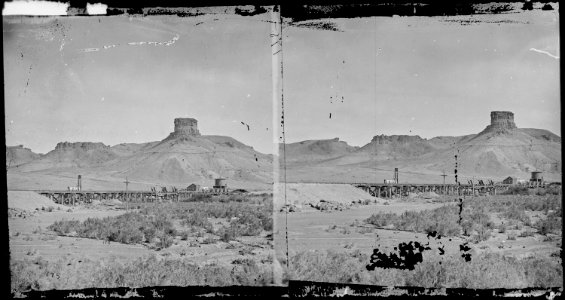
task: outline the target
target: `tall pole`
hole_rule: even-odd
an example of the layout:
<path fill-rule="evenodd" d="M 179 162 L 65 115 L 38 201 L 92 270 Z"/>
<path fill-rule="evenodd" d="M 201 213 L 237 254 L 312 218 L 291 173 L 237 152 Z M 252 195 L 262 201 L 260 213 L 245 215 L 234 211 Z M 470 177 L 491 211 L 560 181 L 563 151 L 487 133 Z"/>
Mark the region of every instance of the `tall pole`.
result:
<path fill-rule="evenodd" d="M 126 176 L 126 181 L 124 182 L 126 186 L 126 190 L 124 199 L 126 202 L 126 210 L 130 209 L 129 208 L 128 201 L 127 197 L 128 199 L 128 184 L 130 183 L 127 178 Z"/>
<path fill-rule="evenodd" d="M 286 174 L 285 131 L 284 106 L 283 66 L 283 39 L 281 9 L 281 5 L 274 5 L 271 12 L 271 31 L 270 35 L 271 39 L 272 63 L 272 81 L 273 111 L 273 136 L 274 154 L 279 157 L 279 161 L 273 164 L 274 170 L 274 183 L 275 187 L 274 200 L 280 203 L 284 201 L 285 207 L 285 224 L 286 262 L 287 271 L 289 268 L 289 253 L 288 230 L 288 210 L 286 192 Z M 283 277 L 274 279 L 278 281 L 282 280 Z M 278 227 L 275 221 L 275 227 Z M 283 172 L 281 177 L 280 171 Z M 275 274 L 277 277 L 281 275 Z"/>
<path fill-rule="evenodd" d="M 455 176 L 455 180 L 457 187 L 457 193 L 459 197 L 459 225 L 461 225 L 462 221 L 463 200 L 463 198 L 461 198 L 460 183 L 458 179 L 458 159 L 459 149 L 457 149 L 457 153 L 455 156 L 455 171 L 454 169 Z"/>

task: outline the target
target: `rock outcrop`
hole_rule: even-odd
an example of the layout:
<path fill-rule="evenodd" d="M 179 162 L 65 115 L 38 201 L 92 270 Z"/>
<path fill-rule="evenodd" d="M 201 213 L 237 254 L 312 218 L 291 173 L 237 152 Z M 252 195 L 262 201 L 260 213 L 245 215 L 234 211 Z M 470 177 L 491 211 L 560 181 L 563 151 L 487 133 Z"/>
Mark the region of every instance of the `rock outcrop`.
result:
<path fill-rule="evenodd" d="M 514 113 L 507 111 L 491 111 L 491 124 L 486 127 L 482 133 L 493 132 L 499 133 L 503 133 L 511 131 L 518 128 L 514 122 Z"/>
<path fill-rule="evenodd" d="M 200 136 L 200 132 L 199 132 L 197 124 L 197 120 L 193 118 L 174 118 L 174 131 L 169 135 L 168 139 L 173 138 L 192 136 Z"/>
<path fill-rule="evenodd" d="M 61 142 L 56 145 L 55 150 L 72 150 L 79 149 L 85 151 L 86 151 L 108 147 L 110 147 L 100 142 L 94 143 L 96 142 Z"/>
<path fill-rule="evenodd" d="M 420 137 L 421 136 L 413 135 L 415 136 L 403 135 L 386 135 L 382 134 L 380 135 L 374 136 L 371 141 L 372 143 L 379 144 L 390 144 L 394 143 L 399 144 L 406 144 L 415 142 L 419 142 L 425 140 Z"/>

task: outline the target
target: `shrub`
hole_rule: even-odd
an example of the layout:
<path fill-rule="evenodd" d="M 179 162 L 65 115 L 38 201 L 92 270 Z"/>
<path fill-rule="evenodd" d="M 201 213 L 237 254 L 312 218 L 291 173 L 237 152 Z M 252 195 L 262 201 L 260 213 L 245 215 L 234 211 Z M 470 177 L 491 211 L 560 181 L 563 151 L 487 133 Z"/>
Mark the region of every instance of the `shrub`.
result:
<path fill-rule="evenodd" d="M 512 232 L 510 233 L 508 233 L 507 238 L 507 240 L 516 240 L 516 233 Z"/>
<path fill-rule="evenodd" d="M 483 241 L 485 241 L 489 239 L 491 235 L 491 231 L 485 226 L 478 226 L 477 230 L 477 234 L 475 237 L 474 242 L 477 243 Z"/>
<path fill-rule="evenodd" d="M 367 219 L 365 221 L 366 223 L 374 225 L 378 227 L 385 227 L 392 224 L 395 224 L 399 218 L 397 214 L 391 213 L 387 213 L 379 212 L 377 213 L 372 215 Z"/>
<path fill-rule="evenodd" d="M 131 212 L 114 217 L 107 217 L 102 219 L 94 218 L 89 218 L 81 223 L 78 221 L 58 221 L 48 227 L 50 229 L 55 231 L 61 235 L 66 235 L 72 231 L 76 231 L 78 236 L 86 238 L 102 239 L 112 241 L 128 244 L 140 243 L 144 240 L 151 242 L 157 231 L 167 235 L 175 235 L 176 231 L 173 227 L 171 222 L 160 217 L 154 220 L 150 217 L 135 212 Z"/>
<path fill-rule="evenodd" d="M 534 229 L 535 227 L 537 229 L 539 234 L 546 235 L 549 233 L 554 233 L 562 229 L 562 218 L 558 217 L 556 213 L 552 213 L 547 216 L 547 218 L 538 220 L 534 225 Z"/>
<path fill-rule="evenodd" d="M 156 229 L 153 227 L 149 227 L 143 230 L 143 235 L 145 239 L 148 243 L 151 243 L 153 239 L 156 235 Z"/>
<path fill-rule="evenodd" d="M 131 226 L 126 226 L 128 227 L 121 228 L 118 230 L 118 234 L 115 241 L 126 244 L 131 244 L 140 243 L 144 238 L 144 236 L 142 232 L 135 228 Z"/>
<path fill-rule="evenodd" d="M 357 228 L 357 232 L 361 234 L 373 233 L 373 229 L 372 228 L 364 227 L 359 227 L 361 228 Z"/>
<path fill-rule="evenodd" d="M 219 230 L 218 235 L 220 236 L 220 240 L 224 242 L 229 242 L 235 240 L 237 236 L 237 229 L 231 226 L 227 227 L 223 227 Z"/>
<path fill-rule="evenodd" d="M 155 245 L 159 248 L 162 249 L 170 247 L 173 243 L 173 238 L 170 236 L 164 234 L 159 237 L 159 242 Z"/>
<path fill-rule="evenodd" d="M 500 194 L 505 195 L 529 195 L 529 188 L 525 186 L 511 186 L 509 189 L 502 193 Z"/>
<path fill-rule="evenodd" d="M 139 287 L 148 286 L 195 286 L 199 285 L 222 286 L 244 285 L 251 286 L 271 284 L 273 280 L 272 265 L 259 264 L 255 261 L 243 261 L 238 265 L 228 265 L 211 264 L 204 266 L 200 266 L 190 259 L 182 258 L 165 258 L 158 259 L 154 256 L 147 256 L 121 263 L 115 263 L 111 258 L 106 258 L 102 261 L 83 260 L 79 269 L 74 260 L 65 258 L 58 261 L 48 261 L 39 257 L 32 259 L 14 260 L 10 262 L 11 275 L 10 280 L 12 293 L 16 294 L 31 290 L 46 290 L 81 289 L 89 287 L 107 288 L 129 286 Z"/>
<path fill-rule="evenodd" d="M 162 231 L 170 235 L 175 235 L 176 231 L 173 226 L 171 221 L 165 216 L 165 215 L 161 214 L 156 216 L 152 222 L 153 227 L 157 230 Z"/>
<path fill-rule="evenodd" d="M 190 226 L 190 231 L 197 237 L 203 236 L 206 232 L 214 234 L 213 225 L 207 218 L 236 218 L 230 222 L 229 230 L 223 230 L 225 240 L 231 240 L 243 235 L 259 235 L 263 230 L 271 232 L 273 228 L 272 209 L 272 201 L 267 201 L 271 198 L 259 198 L 261 205 L 251 204 L 245 196 L 236 196 L 227 198 L 229 202 L 224 203 L 214 202 L 212 198 L 206 195 L 206 202 L 190 202 L 158 205 L 145 205 L 136 212 L 129 212 L 115 217 L 97 218 L 89 218 L 83 222 L 75 221 L 57 221 L 48 228 L 61 235 L 65 235 L 75 230 L 80 237 L 100 239 L 125 243 L 138 243 L 144 240 L 151 243 L 155 237 L 159 237 L 158 242 L 162 247 L 169 244 L 164 236 L 174 238 L 179 234 L 173 225 L 172 219 L 178 219 L 183 226 Z M 188 233 L 182 232 L 180 237 L 188 240 Z"/>
<path fill-rule="evenodd" d="M 506 225 L 503 223 L 501 223 L 498 227 L 498 232 L 501 233 L 505 233 L 506 231 Z"/>
<path fill-rule="evenodd" d="M 518 205 L 512 205 L 507 211 L 503 213 L 503 216 L 508 219 L 510 219 L 517 220 L 522 222 L 526 225 L 530 224 L 530 219 L 525 213 L 524 208 L 519 208 Z"/>
<path fill-rule="evenodd" d="M 259 235 L 262 230 L 262 223 L 260 219 L 256 215 L 248 213 L 244 213 L 237 221 L 233 222 L 231 226 L 237 226 L 239 230 L 238 231 L 239 235 L 248 236 L 252 236 Z"/>
<path fill-rule="evenodd" d="M 458 208 L 454 205 L 447 205 L 431 210 L 426 210 L 418 212 L 414 211 L 407 211 L 400 215 L 392 213 L 386 213 L 380 212 L 369 217 L 365 222 L 380 227 L 384 227 L 392 224 L 396 229 L 419 232 L 430 232 L 435 231 L 444 236 L 453 236 L 459 234 L 462 228 L 458 225 Z"/>
<path fill-rule="evenodd" d="M 369 260 L 368 255 L 361 253 L 346 253 L 329 251 L 305 251 L 296 253 L 290 257 L 290 264 L 289 277 L 294 280 L 363 284 L 387 286 L 414 286 L 430 288 L 456 288 L 489 289 L 499 288 L 516 289 L 531 287 L 562 287 L 563 274 L 560 262 L 547 258 L 519 259 L 498 254 L 484 254 L 474 255 L 471 261 L 467 262 L 458 255 L 433 256 L 416 265 L 414 270 L 402 270 L 391 268 L 377 268 L 372 271 L 368 271 L 365 266 Z"/>
<path fill-rule="evenodd" d="M 194 226 L 203 228 L 207 230 L 207 231 L 211 231 L 213 227 L 212 225 L 204 213 L 199 211 L 191 211 L 191 212 L 185 215 L 181 223 L 186 226 Z"/>
<path fill-rule="evenodd" d="M 202 242 L 202 244 L 213 244 L 217 242 L 217 240 L 215 238 L 211 236 L 207 236 Z"/>
<path fill-rule="evenodd" d="M 471 221 L 467 220 L 466 220 L 461 223 L 461 225 L 463 230 L 463 234 L 467 236 L 470 236 L 473 229 L 473 223 Z"/>
<path fill-rule="evenodd" d="M 69 220 L 71 221 L 64 220 L 60 220 L 62 221 L 57 221 L 51 225 L 47 227 L 50 230 L 54 231 L 58 234 L 60 235 L 64 235 L 68 234 L 74 230 L 75 228 L 79 227 L 80 223 L 78 220 Z"/>

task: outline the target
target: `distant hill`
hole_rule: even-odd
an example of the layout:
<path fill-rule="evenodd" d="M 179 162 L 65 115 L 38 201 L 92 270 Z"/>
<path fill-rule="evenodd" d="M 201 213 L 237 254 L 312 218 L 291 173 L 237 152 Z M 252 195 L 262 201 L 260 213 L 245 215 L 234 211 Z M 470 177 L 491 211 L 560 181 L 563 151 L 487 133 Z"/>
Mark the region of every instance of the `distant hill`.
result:
<path fill-rule="evenodd" d="M 294 161 L 298 161 L 306 163 L 310 163 L 314 162 L 338 157 L 352 153 L 359 149 L 359 147 L 350 146 L 345 141 L 341 141 L 337 138 L 332 139 L 322 140 L 310 140 L 294 143 L 286 144 L 283 150 L 282 146 L 280 146 L 280 153 L 286 152 L 287 163 L 291 163 Z"/>
<path fill-rule="evenodd" d="M 39 158 L 42 156 L 39 154 L 35 153 L 28 148 L 24 148 L 22 144 L 17 146 L 6 146 L 6 165 L 7 169 L 12 168 L 16 168 L 21 165 Z"/>
<path fill-rule="evenodd" d="M 160 182 L 168 182 L 178 184 L 195 182 L 209 186 L 213 179 L 219 177 L 224 177 L 230 180 L 266 183 L 272 182 L 272 157 L 256 151 L 252 148 L 230 137 L 220 136 L 187 136 L 168 139 L 149 147 L 145 147 L 129 156 L 118 159 L 112 162 L 113 167 L 105 166 L 119 171 L 120 175 L 143 180 L 154 180 Z"/>
<path fill-rule="evenodd" d="M 52 169 L 50 170 L 70 168 L 86 168 L 102 164 L 119 156 L 109 147 L 102 143 L 82 142 L 71 143 L 69 142 L 61 142 L 56 145 L 55 149 L 36 159 L 24 164 L 19 167 L 19 171 L 24 172 L 38 171 Z"/>
<path fill-rule="evenodd" d="M 491 123 L 481 133 L 462 136 L 448 137 L 437 137 L 430 139 L 424 139 L 418 136 L 398 135 L 377 135 L 367 144 L 359 148 L 349 148 L 345 150 L 335 147 L 325 147 L 326 151 L 312 151 L 307 147 L 287 147 L 286 158 L 287 162 L 286 169 L 287 181 L 316 182 L 380 182 L 384 179 L 392 179 L 394 168 L 398 168 L 403 182 L 442 182 L 444 172 L 449 175 L 449 182 L 454 182 L 455 155 L 458 155 L 458 168 L 459 180 L 463 182 L 471 178 L 501 180 L 509 175 L 527 179 L 532 171 L 543 171 L 546 179 L 560 181 L 561 163 L 561 138 L 547 130 L 526 128 L 517 128 L 514 123 L 513 114 L 509 112 L 491 112 Z M 329 140 L 311 141 L 301 142 L 305 145 L 327 144 Z"/>
<path fill-rule="evenodd" d="M 92 186 L 115 189 L 122 186 L 126 177 L 132 183 L 131 187 L 146 189 L 150 186 L 170 186 L 185 187 L 192 183 L 197 183 L 204 186 L 212 186 L 214 178 L 225 177 L 229 186 L 248 188 L 268 188 L 272 183 L 272 155 L 267 155 L 257 152 L 252 148 L 228 136 L 201 135 L 196 126 L 196 119 L 175 119 L 175 131 L 161 141 L 137 144 L 125 143 L 113 146 L 107 146 L 102 143 L 80 142 L 73 143 L 65 142 L 60 143 L 50 152 L 42 156 L 36 156 L 22 161 L 17 170 L 8 171 L 8 189 L 37 188 L 64 188 L 75 184 L 77 175 L 82 174 L 84 183 L 90 180 L 89 184 L 82 184 L 85 189 Z M 14 151 L 7 148 L 7 156 Z"/>

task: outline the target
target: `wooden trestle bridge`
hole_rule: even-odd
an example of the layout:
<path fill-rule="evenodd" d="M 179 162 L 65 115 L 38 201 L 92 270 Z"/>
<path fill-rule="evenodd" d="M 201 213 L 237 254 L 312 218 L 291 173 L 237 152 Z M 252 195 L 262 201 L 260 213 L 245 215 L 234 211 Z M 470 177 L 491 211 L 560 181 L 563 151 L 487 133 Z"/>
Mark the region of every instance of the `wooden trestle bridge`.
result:
<path fill-rule="evenodd" d="M 440 195 L 486 195 L 484 194 L 494 195 L 498 192 L 507 190 L 511 185 L 507 184 L 477 185 L 471 184 L 426 184 L 394 183 L 390 184 L 386 183 L 353 183 L 353 185 L 364 190 L 373 196 L 386 198 L 399 197 L 404 197 L 409 196 L 410 193 L 418 193 L 433 192 Z"/>
<path fill-rule="evenodd" d="M 209 195 L 218 194 L 211 191 L 193 191 L 181 190 L 165 192 L 158 191 L 91 191 L 45 190 L 36 190 L 35 192 L 49 198 L 58 204 L 71 205 L 82 203 L 90 203 L 94 200 L 118 200 L 122 202 L 134 202 L 138 203 L 143 202 L 155 202 L 170 201 L 174 202 L 185 201 L 189 201 L 199 195 Z"/>
<path fill-rule="evenodd" d="M 94 200 L 110 200 L 115 199 L 124 202 L 155 202 L 170 201 L 174 202 L 185 201 L 189 201 L 200 195 L 214 195 L 219 193 L 212 191 L 195 191 L 181 190 L 169 191 L 163 192 L 154 189 L 150 191 L 87 191 L 83 190 L 79 191 L 57 190 L 35 190 L 35 192 L 49 198 L 59 204 L 72 205 L 82 203 L 90 203 Z M 341 183 L 352 185 L 365 191 L 374 196 L 383 198 L 406 197 L 412 193 L 433 192 L 440 195 L 495 195 L 500 191 L 504 191 L 513 185 L 507 184 L 477 185 L 471 184 L 421 184 L 399 183 Z M 220 193 L 224 195 L 228 191 Z"/>

